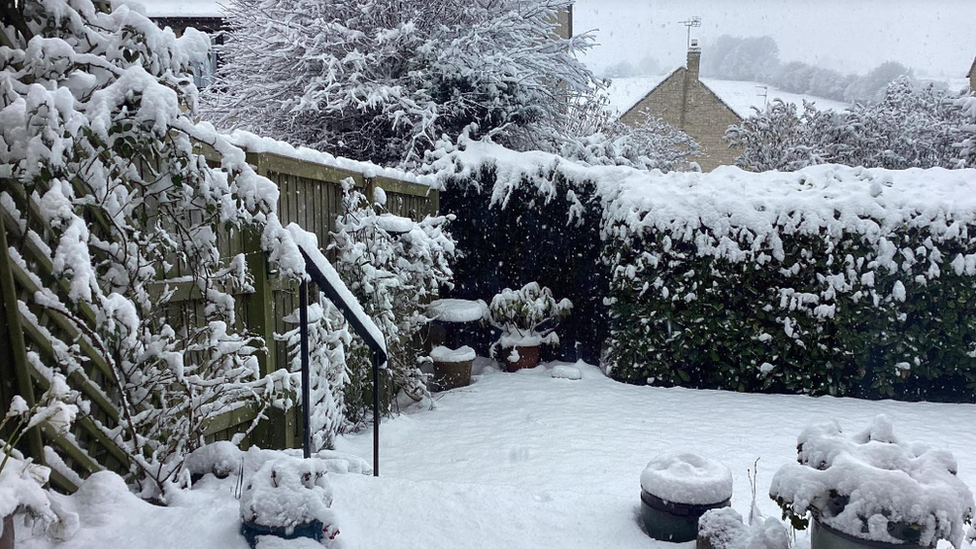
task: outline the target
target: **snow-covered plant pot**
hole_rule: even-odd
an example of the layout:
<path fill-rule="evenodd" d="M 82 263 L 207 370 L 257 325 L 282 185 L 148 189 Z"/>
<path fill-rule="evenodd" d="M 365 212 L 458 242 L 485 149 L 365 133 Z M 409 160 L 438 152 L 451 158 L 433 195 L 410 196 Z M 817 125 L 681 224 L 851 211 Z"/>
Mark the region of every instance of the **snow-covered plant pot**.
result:
<path fill-rule="evenodd" d="M 433 362 L 434 372 L 434 385 L 437 390 L 447 390 L 469 385 L 470 381 L 473 362 L 476 357 L 476 353 L 471 347 L 465 346 L 455 349 L 439 346 L 432 349 L 430 356 Z"/>
<path fill-rule="evenodd" d="M 304 537 L 321 542 L 328 547 L 339 533 L 334 512 L 330 509 L 333 499 L 333 489 L 327 477 L 327 466 L 322 460 L 285 457 L 264 463 L 251 477 L 244 489 L 240 500 L 241 532 L 252 549 L 257 546 L 257 537 L 266 535 L 289 539 Z"/>
<path fill-rule="evenodd" d="M 508 371 L 516 371 L 523 368 L 534 368 L 538 362 L 539 348 L 543 345 L 559 345 L 559 339 L 555 331 L 559 321 L 568 315 L 573 306 L 569 299 L 555 300 L 549 288 L 540 286 L 537 282 L 531 282 L 518 290 L 505 289 L 493 298 L 489 307 L 488 320 L 491 325 L 500 331 L 501 335 L 492 347 L 492 354 L 497 357 L 499 351 Z"/>
<path fill-rule="evenodd" d="M 732 494 L 732 472 L 719 462 L 688 453 L 661 455 L 650 461 L 641 476 L 641 514 L 646 533 L 655 539 L 674 542 L 684 542 L 696 539 L 698 532 L 698 522 L 700 517 L 709 510 L 729 506 Z"/>
<path fill-rule="evenodd" d="M 442 345 L 454 348 L 467 345 L 483 353 L 487 353 L 490 340 L 489 329 L 483 324 L 488 312 L 488 305 L 482 300 L 450 299 L 440 299 L 431 302 L 427 308 L 427 314 L 431 319 L 429 341 L 432 347 Z"/>
<path fill-rule="evenodd" d="M 852 549 L 856 547 L 934 547 L 940 539 L 946 539 L 959 549 L 963 541 L 965 525 L 972 519 L 974 504 L 972 492 L 956 475 L 958 465 L 950 452 L 920 444 L 909 444 L 896 439 L 887 416 L 878 416 L 866 431 L 847 437 L 836 423 L 810 427 L 803 430 L 798 438 L 798 462 L 784 465 L 774 476 L 769 493 L 796 528 L 805 528 L 813 518 L 812 541 L 813 549 Z"/>

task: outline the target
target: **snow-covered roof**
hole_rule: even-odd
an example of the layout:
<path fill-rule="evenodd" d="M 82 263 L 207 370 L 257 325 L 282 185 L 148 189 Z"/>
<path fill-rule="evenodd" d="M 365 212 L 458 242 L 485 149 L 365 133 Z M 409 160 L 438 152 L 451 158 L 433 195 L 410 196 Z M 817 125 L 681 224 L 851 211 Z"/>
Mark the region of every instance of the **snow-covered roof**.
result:
<path fill-rule="evenodd" d="M 785 102 L 802 106 L 803 100 L 814 102 L 820 110 L 845 110 L 850 106 L 846 103 L 809 95 L 792 93 L 758 82 L 721 80 L 702 77 L 702 82 L 739 116 L 743 118 L 750 116 L 753 112 L 752 108 L 764 109 L 764 103 L 778 98 Z M 665 80 L 670 74 L 662 75 L 613 79 L 608 90 L 609 108 L 622 114 L 631 108 Z"/>
<path fill-rule="evenodd" d="M 145 6 L 147 16 L 152 17 L 198 17 L 202 18 L 221 17 L 225 16 L 223 8 L 230 0 L 135 0 Z"/>

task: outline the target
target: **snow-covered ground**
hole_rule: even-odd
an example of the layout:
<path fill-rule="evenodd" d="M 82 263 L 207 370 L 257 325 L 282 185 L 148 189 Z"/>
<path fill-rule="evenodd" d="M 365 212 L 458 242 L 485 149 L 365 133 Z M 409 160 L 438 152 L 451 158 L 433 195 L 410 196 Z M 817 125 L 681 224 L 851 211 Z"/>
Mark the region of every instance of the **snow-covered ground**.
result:
<path fill-rule="evenodd" d="M 814 102 L 820 110 L 844 111 L 850 106 L 846 103 L 814 96 L 791 93 L 759 82 L 737 81 L 702 78 L 701 82 L 707 86 L 741 117 L 745 118 L 753 113 L 752 107 L 763 109 L 766 103 L 777 98 L 801 107 L 803 100 Z M 622 114 L 632 107 L 665 79 L 668 75 L 663 75 L 613 79 L 608 90 L 609 108 Z"/>
<path fill-rule="evenodd" d="M 848 431 L 864 430 L 880 412 L 892 418 L 897 436 L 952 451 L 959 463 L 959 477 L 971 487 L 976 486 L 976 438 L 972 433 L 976 405 L 913 403 L 637 387 L 609 381 L 596 367 L 581 365 L 581 381 L 551 378 L 553 364 L 509 375 L 488 367 L 472 386 L 440 394 L 433 410 L 416 410 L 383 423 L 380 479 L 356 474 L 330 474 L 335 488 L 335 508 L 345 549 L 383 547 L 406 549 L 509 548 L 670 548 L 673 544 L 652 541 L 643 534 L 637 520 L 641 472 L 652 457 L 665 452 L 693 452 L 723 462 L 734 475 L 733 507 L 746 516 L 751 501 L 746 472 L 759 457 L 758 506 L 766 515 L 779 517 L 779 508 L 766 496 L 772 476 L 781 464 L 796 460 L 796 437 L 806 424 L 836 420 Z M 232 480 L 217 481 L 210 476 L 168 508 L 153 507 L 117 489 L 88 490 L 70 499 L 82 516 L 82 530 L 69 542 L 55 546 L 33 539 L 23 547 L 132 549 L 166 547 L 224 549 L 247 547 L 239 534 Z M 370 431 L 341 438 L 339 450 L 370 458 Z M 312 543 L 289 542 L 281 547 L 316 547 Z"/>

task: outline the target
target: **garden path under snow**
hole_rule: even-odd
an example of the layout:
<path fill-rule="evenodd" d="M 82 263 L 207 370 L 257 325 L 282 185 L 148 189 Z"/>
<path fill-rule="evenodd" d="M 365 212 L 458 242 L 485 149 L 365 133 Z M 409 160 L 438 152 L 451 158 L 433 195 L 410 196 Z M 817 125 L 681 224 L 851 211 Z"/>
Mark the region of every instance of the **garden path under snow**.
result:
<path fill-rule="evenodd" d="M 734 476 L 733 508 L 747 516 L 751 498 L 746 472 L 759 457 L 759 507 L 766 515 L 779 517 L 779 510 L 767 495 L 771 478 L 779 465 L 795 459 L 796 436 L 807 424 L 837 419 L 847 432 L 861 431 L 881 412 L 890 416 L 898 437 L 951 450 L 959 463 L 959 478 L 976 488 L 976 405 L 913 403 L 639 387 L 609 381 L 596 367 L 581 365 L 582 381 L 551 378 L 551 365 L 511 374 L 488 368 L 471 386 L 437 395 L 436 408 L 404 414 L 382 424 L 381 478 L 349 474 L 330 474 L 336 490 L 335 505 L 344 549 L 383 547 L 402 549 L 513 548 L 693 548 L 694 543 L 674 544 L 652 541 L 643 534 L 638 522 L 640 474 L 651 457 L 664 452 L 689 451 L 716 459 L 730 467 Z M 237 502 L 231 495 L 233 481 L 208 478 L 170 508 L 157 508 L 118 493 L 117 501 L 73 502 L 88 507 L 81 532 L 58 549 L 80 547 L 242 549 L 247 546 L 237 531 Z M 372 435 L 369 431 L 341 438 L 338 449 L 370 459 Z M 273 545 L 295 549 L 316 545 L 289 541 Z M 48 547 L 48 543 L 34 540 L 24 547 Z M 806 533 L 799 533 L 800 545 L 807 545 Z"/>

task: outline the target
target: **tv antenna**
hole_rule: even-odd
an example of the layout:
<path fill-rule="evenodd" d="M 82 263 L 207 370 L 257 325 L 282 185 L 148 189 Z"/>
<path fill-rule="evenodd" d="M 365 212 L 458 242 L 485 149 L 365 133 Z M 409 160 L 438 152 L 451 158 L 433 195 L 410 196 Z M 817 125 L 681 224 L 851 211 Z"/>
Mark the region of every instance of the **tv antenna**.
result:
<path fill-rule="evenodd" d="M 756 86 L 757 90 L 757 96 L 764 98 L 763 105 L 764 109 L 768 104 L 768 86 L 763 85 L 761 86 Z"/>
<path fill-rule="evenodd" d="M 693 16 L 688 20 L 679 22 L 687 27 L 687 47 L 690 48 L 691 46 L 691 40 L 690 36 L 692 28 L 696 28 L 701 27 L 702 21 L 701 16 Z"/>

